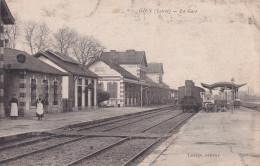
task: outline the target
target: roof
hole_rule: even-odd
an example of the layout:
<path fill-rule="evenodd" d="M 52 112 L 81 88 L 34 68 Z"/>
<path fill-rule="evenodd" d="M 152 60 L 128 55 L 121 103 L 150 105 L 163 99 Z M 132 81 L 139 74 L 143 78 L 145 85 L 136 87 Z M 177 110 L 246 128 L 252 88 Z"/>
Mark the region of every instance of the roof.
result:
<path fill-rule="evenodd" d="M 76 64 L 81 64 L 69 56 L 68 55 L 57 52 L 53 52 L 50 50 L 47 51 L 53 54 L 57 57 L 66 62 L 68 62 Z"/>
<path fill-rule="evenodd" d="M 103 59 L 108 59 L 118 58 L 118 63 L 121 64 L 144 64 L 147 68 L 147 65 L 146 56 L 144 51 L 127 50 L 124 52 L 119 52 L 112 50 L 109 52 L 102 52 L 101 57 Z"/>
<path fill-rule="evenodd" d="M 151 86 L 158 87 L 159 87 L 159 84 L 155 83 L 153 80 L 146 76 L 145 77 L 146 83 Z"/>
<path fill-rule="evenodd" d="M 35 54 L 34 56 L 38 58 L 38 57 L 43 56 L 50 60 L 51 61 L 65 70 L 75 75 L 81 76 L 85 76 L 89 77 L 98 78 L 98 76 L 94 73 L 81 65 L 77 63 L 71 62 L 67 59 L 68 60 L 64 60 L 58 56 L 62 55 L 63 54 L 58 54 L 51 51 L 46 51 L 44 52 L 40 52 Z"/>
<path fill-rule="evenodd" d="M 163 87 L 168 88 L 170 87 L 165 83 L 163 82 L 161 83 Z"/>
<path fill-rule="evenodd" d="M 163 64 L 162 63 L 158 63 L 152 62 L 154 63 L 148 63 L 146 73 L 149 73 L 147 74 L 152 73 L 160 73 L 164 74 L 163 68 Z"/>
<path fill-rule="evenodd" d="M 93 61 L 87 65 L 89 67 L 95 63 L 99 61 L 101 61 L 105 63 L 110 67 L 115 70 L 123 76 L 123 77 L 131 79 L 137 80 L 139 79 L 132 74 L 126 70 L 118 64 L 113 63 L 110 61 L 106 59 L 98 58 L 100 59 L 97 59 Z"/>
<path fill-rule="evenodd" d="M 23 51 L 17 50 L 15 49 L 5 48 L 4 53 L 4 63 L 8 69 L 20 69 L 33 71 L 37 72 L 53 74 L 60 75 L 66 75 L 66 73 L 64 73 L 49 65 L 45 63 Z M 25 55 L 26 59 L 25 63 L 19 63 L 17 60 L 17 55 L 19 55 L 20 54 Z"/>
<path fill-rule="evenodd" d="M 243 86 L 247 84 L 246 83 L 244 84 L 235 84 L 231 82 L 218 82 L 210 85 L 202 83 L 201 84 L 202 86 L 209 89 L 213 89 L 219 87 L 225 87 L 230 89 L 234 88 L 238 88 Z"/>
<path fill-rule="evenodd" d="M 1 11 L 0 9 L 1 13 L 1 16 L 4 23 L 4 24 L 8 25 L 6 24 L 14 24 L 15 20 L 12 15 L 5 1 L 6 0 L 0 0 L 1 5 L 0 3 Z"/>

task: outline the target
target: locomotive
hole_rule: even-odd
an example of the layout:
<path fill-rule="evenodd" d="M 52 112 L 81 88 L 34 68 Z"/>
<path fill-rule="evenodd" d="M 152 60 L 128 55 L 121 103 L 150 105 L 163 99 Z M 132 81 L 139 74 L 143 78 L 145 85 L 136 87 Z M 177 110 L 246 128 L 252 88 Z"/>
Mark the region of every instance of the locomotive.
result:
<path fill-rule="evenodd" d="M 191 80 L 186 80 L 185 82 L 185 86 L 179 87 L 178 90 L 178 102 L 180 105 L 183 111 L 183 112 L 188 111 L 193 111 L 198 112 L 199 110 L 202 106 L 203 100 L 201 96 L 201 92 L 205 92 L 206 91 L 202 88 L 195 86 L 194 82 Z"/>

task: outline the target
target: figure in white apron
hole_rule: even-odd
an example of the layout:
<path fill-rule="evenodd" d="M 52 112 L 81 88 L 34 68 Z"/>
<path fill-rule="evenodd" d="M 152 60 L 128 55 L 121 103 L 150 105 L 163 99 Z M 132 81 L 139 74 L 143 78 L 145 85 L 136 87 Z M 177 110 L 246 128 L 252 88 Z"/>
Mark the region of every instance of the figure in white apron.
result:
<path fill-rule="evenodd" d="M 43 104 L 44 102 L 41 95 L 40 95 L 38 99 L 36 101 L 37 110 L 36 115 L 38 118 L 38 120 L 42 120 L 42 117 L 44 117 L 44 113 Z"/>
<path fill-rule="evenodd" d="M 14 93 L 12 97 L 9 101 L 9 105 L 11 108 L 10 112 L 10 116 L 12 120 L 15 119 L 16 120 L 18 116 L 18 99 L 17 101 L 16 96 Z"/>

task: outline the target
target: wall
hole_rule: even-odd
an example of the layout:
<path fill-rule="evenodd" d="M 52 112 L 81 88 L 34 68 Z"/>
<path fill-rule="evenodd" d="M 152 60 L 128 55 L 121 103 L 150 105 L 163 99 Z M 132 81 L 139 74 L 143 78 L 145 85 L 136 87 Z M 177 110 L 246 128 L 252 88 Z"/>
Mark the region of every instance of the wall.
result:
<path fill-rule="evenodd" d="M 62 83 L 61 85 L 62 80 L 61 76 L 32 72 L 27 72 L 26 75 L 26 114 L 33 116 L 35 116 L 36 108 L 36 107 L 31 105 L 32 101 L 31 103 L 31 79 L 34 78 L 36 79 L 36 98 L 37 98 L 45 92 L 45 90 L 43 90 L 43 80 L 48 80 L 48 105 L 49 106 L 45 105 L 45 109 L 46 113 L 49 113 L 62 112 L 62 102 L 61 98 L 62 96 L 61 92 L 62 88 Z M 57 105 L 53 105 L 54 97 L 54 81 L 57 81 L 58 83 L 58 103 Z"/>
<path fill-rule="evenodd" d="M 103 62 L 102 61 L 98 61 L 100 62 L 97 62 L 90 66 L 89 69 L 90 70 L 99 76 L 103 77 L 106 76 L 121 76 L 121 74 L 116 71 L 115 70 L 110 68 L 110 66 L 109 66 Z"/>
<path fill-rule="evenodd" d="M 161 83 L 160 80 L 162 81 L 162 74 L 156 73 L 150 73 L 145 75 L 156 83 Z M 159 81 L 158 79 L 159 77 Z"/>
<path fill-rule="evenodd" d="M 141 67 L 139 65 L 133 64 L 134 65 L 128 64 L 121 64 L 123 65 L 119 65 L 129 72 L 135 76 L 139 78 L 140 78 L 140 73 Z"/>
<path fill-rule="evenodd" d="M 62 98 L 61 89 L 62 89 L 61 82 L 62 81 L 61 76 L 56 75 L 39 73 L 35 72 L 25 71 L 10 70 L 5 72 L 6 81 L 5 82 L 5 96 L 6 116 L 9 116 L 10 108 L 8 104 L 10 97 L 15 93 L 17 98 L 19 101 L 19 116 L 34 117 L 36 113 L 36 106 L 32 106 L 31 103 L 31 79 L 34 78 L 36 79 L 36 99 L 41 94 L 45 92 L 43 84 L 43 80 L 48 80 L 48 106 L 46 103 L 44 109 L 45 109 L 45 113 L 49 113 L 62 112 L 62 105 L 61 96 Z M 53 104 L 54 92 L 54 83 L 55 79 L 58 83 L 58 104 L 56 105 Z M 21 77 L 21 73 L 24 73 L 24 78 Z M 21 83 L 21 80 L 25 80 L 23 81 Z"/>

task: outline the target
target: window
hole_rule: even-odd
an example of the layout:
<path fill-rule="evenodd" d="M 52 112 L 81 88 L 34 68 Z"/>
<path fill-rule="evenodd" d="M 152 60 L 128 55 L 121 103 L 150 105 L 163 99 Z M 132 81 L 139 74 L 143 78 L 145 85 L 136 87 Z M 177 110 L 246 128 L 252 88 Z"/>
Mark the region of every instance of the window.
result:
<path fill-rule="evenodd" d="M 44 97 L 43 95 L 46 106 L 47 105 L 49 104 L 48 100 L 49 102 L 49 97 L 48 90 L 49 92 L 48 80 L 43 80 L 43 91 Z"/>
<path fill-rule="evenodd" d="M 31 79 L 31 106 L 36 106 L 36 79 Z"/>
<path fill-rule="evenodd" d="M 117 83 L 115 82 L 111 83 L 113 82 L 109 82 L 107 85 L 107 90 L 110 94 L 110 98 L 117 98 Z"/>
<path fill-rule="evenodd" d="M 54 93 L 53 93 L 54 95 L 53 100 L 54 98 L 53 105 L 58 105 L 58 83 L 56 80 L 54 83 Z"/>

